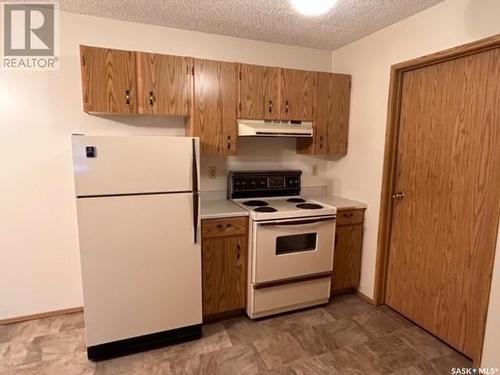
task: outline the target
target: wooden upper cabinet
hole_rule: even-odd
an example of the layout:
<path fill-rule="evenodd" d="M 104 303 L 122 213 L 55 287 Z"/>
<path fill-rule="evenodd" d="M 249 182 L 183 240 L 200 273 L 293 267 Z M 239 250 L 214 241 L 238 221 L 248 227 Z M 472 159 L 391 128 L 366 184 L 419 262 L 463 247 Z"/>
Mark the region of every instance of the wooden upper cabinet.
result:
<path fill-rule="evenodd" d="M 163 115 L 186 116 L 190 116 L 192 73 L 191 75 L 192 59 L 187 57 L 165 55 L 139 52 L 137 54 L 138 88 L 138 112 L 145 114 Z"/>
<path fill-rule="evenodd" d="M 334 73 L 330 75 L 331 101 L 329 108 L 329 114 L 327 126 L 328 130 L 328 154 L 333 155 L 342 156 L 347 154 L 350 104 L 351 84 L 351 75 L 337 74 Z"/>
<path fill-rule="evenodd" d="M 103 113 L 120 113 L 124 114 L 137 112 L 136 52 L 84 46 L 80 47 L 84 111 L 88 112 Z"/>
<path fill-rule="evenodd" d="M 314 106 L 316 95 L 316 90 L 317 72 L 288 69 L 280 69 L 281 73 L 281 120 L 302 120 L 313 121 Z"/>
<path fill-rule="evenodd" d="M 279 119 L 280 115 L 280 103 L 279 99 L 280 91 L 280 68 L 243 64 L 238 64 L 239 68 L 239 77 L 238 96 L 239 100 L 238 111 L 238 117 L 248 119 Z"/>
<path fill-rule="evenodd" d="M 330 73 L 317 73 L 317 91 L 315 104 L 314 121 L 314 134 L 312 139 L 306 138 L 297 139 L 297 152 L 305 154 L 325 154 L 339 156 L 347 155 L 347 146 L 349 114 L 351 77 L 349 75 Z"/>
<path fill-rule="evenodd" d="M 194 59 L 194 119 L 190 133 L 200 138 L 202 155 L 233 155 L 237 153 L 237 125 L 238 77 L 237 64 L 211 60 Z"/>

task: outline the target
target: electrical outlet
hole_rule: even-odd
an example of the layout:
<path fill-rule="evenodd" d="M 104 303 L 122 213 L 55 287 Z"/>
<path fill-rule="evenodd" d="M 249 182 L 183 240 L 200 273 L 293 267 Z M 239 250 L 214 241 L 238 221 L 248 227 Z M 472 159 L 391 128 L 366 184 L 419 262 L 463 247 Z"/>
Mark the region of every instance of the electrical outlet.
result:
<path fill-rule="evenodd" d="M 216 179 L 217 171 L 215 166 L 210 166 L 209 169 L 209 178 L 212 179 Z"/>
<path fill-rule="evenodd" d="M 312 176 L 318 176 L 318 165 L 316 164 L 314 164 L 312 170 Z"/>

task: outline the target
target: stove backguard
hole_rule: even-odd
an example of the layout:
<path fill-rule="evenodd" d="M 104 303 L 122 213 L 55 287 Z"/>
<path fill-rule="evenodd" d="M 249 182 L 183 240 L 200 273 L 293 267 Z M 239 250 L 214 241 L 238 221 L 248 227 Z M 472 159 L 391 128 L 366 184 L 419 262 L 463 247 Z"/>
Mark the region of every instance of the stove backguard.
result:
<path fill-rule="evenodd" d="M 230 171 L 228 175 L 228 187 L 227 192 L 229 199 L 264 197 L 295 196 L 300 194 L 301 186 L 301 177 L 302 171 L 298 170 L 276 170 L 274 171 Z"/>

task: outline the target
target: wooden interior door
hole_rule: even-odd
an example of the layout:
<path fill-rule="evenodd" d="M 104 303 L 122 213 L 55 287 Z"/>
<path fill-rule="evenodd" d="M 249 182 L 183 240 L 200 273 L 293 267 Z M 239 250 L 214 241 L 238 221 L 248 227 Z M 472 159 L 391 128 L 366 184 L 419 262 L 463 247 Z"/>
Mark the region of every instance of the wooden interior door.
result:
<path fill-rule="evenodd" d="M 313 114 L 314 104 L 316 97 L 316 88 L 317 72 L 288 69 L 281 69 L 281 119 L 286 120 L 302 120 L 313 121 Z"/>
<path fill-rule="evenodd" d="M 239 96 L 238 117 L 246 119 L 279 119 L 279 91 L 280 77 L 279 68 L 270 67 L 245 64 L 239 64 Z"/>
<path fill-rule="evenodd" d="M 233 155 L 237 153 L 237 100 L 238 83 L 237 64 L 212 60 L 194 59 L 194 125 L 194 136 L 200 137 L 201 149 L 202 154 L 209 155 Z"/>
<path fill-rule="evenodd" d="M 395 191 L 403 193 L 404 197 L 396 194 L 393 212 L 386 295 L 386 303 L 471 358 L 479 360 L 483 340 L 500 210 L 500 48 L 479 53 L 406 72 L 403 76 Z"/>
<path fill-rule="evenodd" d="M 187 57 L 165 55 L 139 52 L 137 53 L 138 77 L 139 113 L 161 115 L 186 116 L 190 115 L 191 89 L 191 73 L 192 59 Z"/>
<path fill-rule="evenodd" d="M 246 236 L 234 236 L 226 237 L 205 239 L 202 241 L 203 293 L 203 316 L 244 308 L 246 301 L 247 276 L 246 263 L 247 251 L 246 240 Z"/>
<path fill-rule="evenodd" d="M 80 49 L 84 111 L 98 113 L 137 113 L 137 108 L 136 56 L 135 52 L 103 48 L 91 47 L 81 45 Z"/>

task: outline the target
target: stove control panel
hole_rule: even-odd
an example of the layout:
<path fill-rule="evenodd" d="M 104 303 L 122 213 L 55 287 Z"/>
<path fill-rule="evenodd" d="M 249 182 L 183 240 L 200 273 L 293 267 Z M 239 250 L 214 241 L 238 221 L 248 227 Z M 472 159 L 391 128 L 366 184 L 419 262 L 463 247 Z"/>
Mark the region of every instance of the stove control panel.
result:
<path fill-rule="evenodd" d="M 272 196 L 282 196 L 299 195 L 301 186 L 301 171 L 292 170 L 294 171 L 230 171 L 228 178 L 228 198 L 232 199 L 239 198 L 244 198 Z"/>

